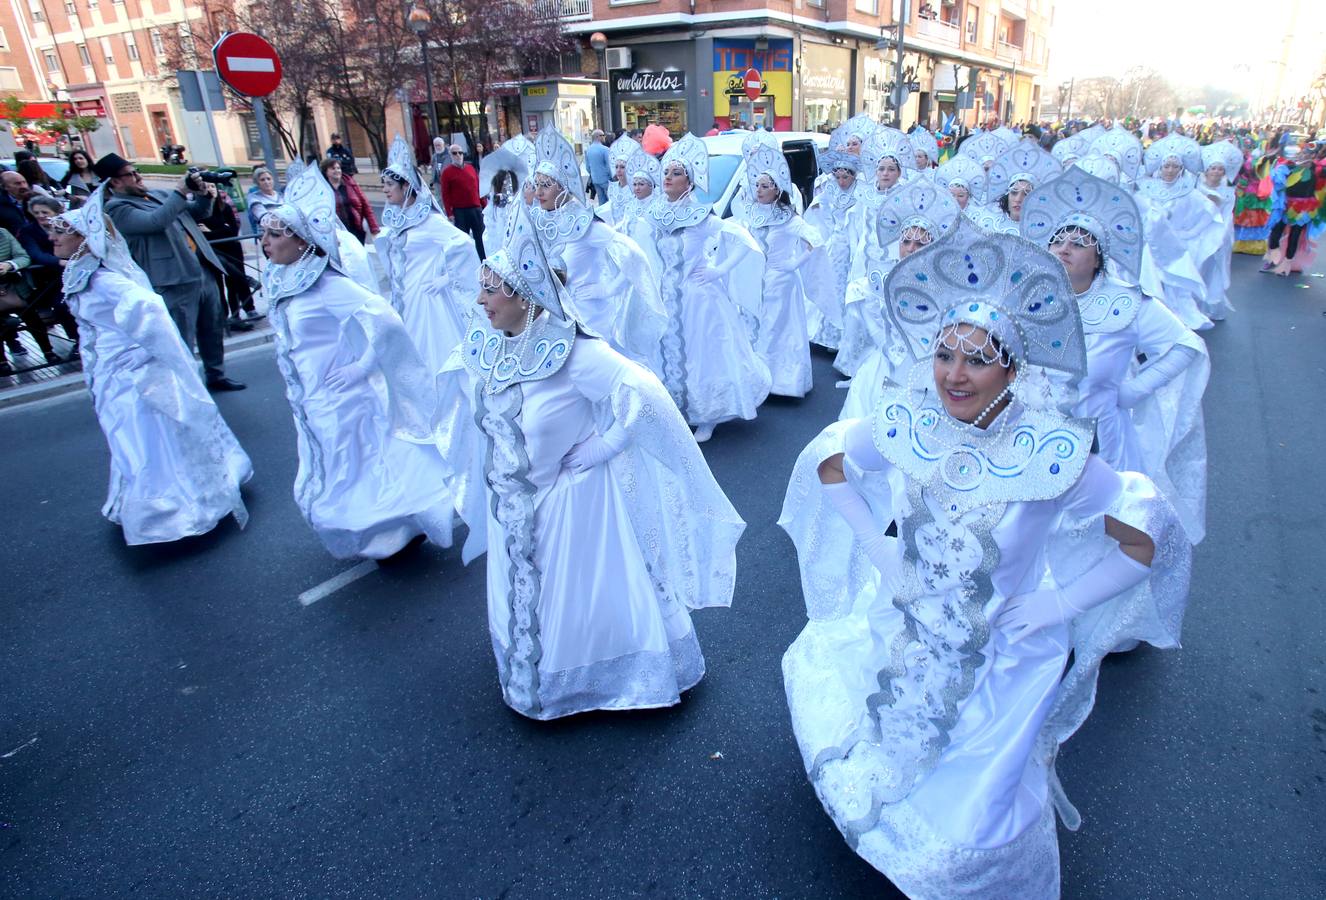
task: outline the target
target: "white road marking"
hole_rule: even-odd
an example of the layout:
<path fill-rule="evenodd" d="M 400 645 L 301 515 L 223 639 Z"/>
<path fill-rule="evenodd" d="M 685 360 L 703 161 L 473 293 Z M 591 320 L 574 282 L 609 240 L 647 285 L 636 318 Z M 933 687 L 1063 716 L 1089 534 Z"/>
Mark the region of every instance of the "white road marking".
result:
<path fill-rule="evenodd" d="M 22 744 L 10 751 L 0 755 L 0 759 L 7 759 L 12 757 L 22 750 L 35 744 L 38 740 L 38 736 L 34 735 L 31 739 Z"/>
<path fill-rule="evenodd" d="M 229 72 L 275 72 L 275 62 L 269 58 L 256 58 L 230 57 L 225 60 Z"/>
<path fill-rule="evenodd" d="M 298 598 L 301 605 L 308 606 L 328 596 L 376 570 L 378 566 L 376 560 L 365 560 L 347 570 L 300 594 Z"/>

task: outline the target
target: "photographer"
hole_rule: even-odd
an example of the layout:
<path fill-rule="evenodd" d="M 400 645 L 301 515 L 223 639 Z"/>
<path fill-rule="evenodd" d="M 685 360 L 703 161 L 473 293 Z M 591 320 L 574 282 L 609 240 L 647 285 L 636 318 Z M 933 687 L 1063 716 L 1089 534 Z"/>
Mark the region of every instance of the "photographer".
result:
<path fill-rule="evenodd" d="M 217 192 L 216 185 L 204 182 L 199 173 L 189 172 L 169 191 L 147 189 L 134 165 L 113 152 L 98 160 L 93 170 L 107 182 L 108 196 L 104 211 L 126 241 L 135 262 L 145 271 L 155 291 L 161 296 L 187 347 L 196 346 L 203 361 L 208 389 L 216 391 L 244 390 L 245 385 L 224 375 L 224 310 L 219 286 L 227 271 L 208 243 L 197 222 L 211 213 Z"/>

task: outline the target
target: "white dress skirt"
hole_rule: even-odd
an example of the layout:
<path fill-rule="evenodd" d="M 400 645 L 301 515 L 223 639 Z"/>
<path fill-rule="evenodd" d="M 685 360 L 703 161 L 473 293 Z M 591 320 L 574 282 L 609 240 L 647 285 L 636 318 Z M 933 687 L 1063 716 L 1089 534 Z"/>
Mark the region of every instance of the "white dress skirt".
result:
<path fill-rule="evenodd" d="M 831 307 L 832 269 L 818 232 L 794 214 L 786 221 L 778 224 L 747 227 L 766 253 L 761 314 L 756 318 L 755 349 L 769 368 L 772 379 L 770 393 L 790 397 L 804 397 L 813 387 L 807 318 L 807 309 Z M 792 269 L 786 263 L 801 257 L 808 244 L 812 254 Z"/>
<path fill-rule="evenodd" d="M 825 313 L 819 306 L 812 304 L 807 307 L 808 326 L 812 343 L 836 351 L 842 339 L 847 288 L 851 278 L 855 254 L 862 240 L 862 232 L 865 227 L 865 206 L 863 190 L 842 191 L 831 178 L 805 211 L 805 222 L 818 231 L 829 258 L 833 280 L 830 294 L 833 304 L 832 314 Z"/>
<path fill-rule="evenodd" d="M 1167 504 L 1142 475 L 1118 475 L 1090 451 L 1090 423 L 1009 406 L 1009 430 L 977 433 L 967 425 L 931 429 L 924 404 L 911 401 L 900 414 L 900 388 L 887 392 L 874 419 L 834 424 L 806 448 L 795 466 L 780 520 L 797 547 L 809 623 L 784 655 L 783 671 L 792 725 L 811 784 L 825 809 L 854 850 L 912 899 L 1058 900 L 1060 879 L 1055 812 L 1073 829 L 1080 821 L 1064 796 L 1053 767 L 1057 751 L 1091 711 L 1100 659 L 1121 640 L 1133 638 L 1172 648 L 1178 641 L 1191 552 Z M 1047 577 L 1067 585 L 1113 547 L 1100 524 L 1107 514 L 1147 532 L 1158 546 L 1149 581 L 1072 622 L 1012 642 L 995 623 L 1009 598 L 1038 588 Z M 848 482 L 868 500 L 880 528 L 898 522 L 897 560 L 884 577 L 867 560 L 849 527 L 824 496 L 815 470 L 823 460 L 844 450 Z M 1047 437 L 1029 459 L 1018 448 L 1016 434 Z M 972 454 L 948 459 L 948 450 L 966 447 Z M 1002 466 L 998 480 L 982 462 Z"/>
<path fill-rule="evenodd" d="M 529 368 L 539 376 L 493 389 L 490 374 L 481 368 L 489 330 L 477 325 L 473 337 L 453 361 L 442 391 L 450 425 L 441 438 L 455 467 L 467 469 L 460 506 L 471 531 L 463 553 L 466 562 L 487 550 L 487 591 L 490 634 L 505 703 L 534 719 L 551 719 L 586 711 L 671 706 L 704 676 L 705 665 L 688 609 L 730 605 L 735 579 L 735 544 L 745 526 L 714 480 L 687 427 L 655 376 L 594 337 L 544 334 L 546 355 Z M 618 423 L 627 430 L 628 446 L 610 461 L 576 474 L 563 467 L 562 459 L 574 445 Z"/>
<path fill-rule="evenodd" d="M 84 375 L 111 455 L 108 495 L 101 513 L 122 528 L 126 544 L 135 545 L 173 541 L 210 532 L 226 515 L 233 515 L 242 528 L 249 519 L 239 487 L 253 475 L 250 460 L 234 437 L 199 377 L 197 363 L 185 346 L 160 297 L 127 277 L 103 268 L 95 271 L 83 290 L 65 297 L 79 324 Z"/>
<path fill-rule="evenodd" d="M 712 425 L 735 419 L 753 419 L 770 391 L 772 377 L 768 366 L 755 350 L 740 310 L 758 317 L 762 296 L 764 259 L 755 241 L 742 227 L 708 214 L 696 224 L 667 229 L 654 226 L 648 252 L 659 276 L 661 298 L 669 319 L 660 347 L 660 365 L 663 383 L 691 425 Z M 715 268 L 728 262 L 733 254 L 742 257 L 721 281 L 703 284 L 695 274 L 703 267 Z"/>
<path fill-rule="evenodd" d="M 473 240 L 439 214 L 431 213 L 416 225 L 391 229 L 384 242 L 376 242 L 387 251 L 378 253 L 387 274 L 392 306 L 400 316 L 424 363 L 430 372 L 438 373 L 460 341 L 466 322 L 474 309 L 478 295 L 480 262 Z"/>
<path fill-rule="evenodd" d="M 1213 190 L 1200 180 L 1195 191 L 1213 205 L 1216 213 L 1224 223 L 1223 237 L 1219 248 L 1198 267 L 1205 285 L 1205 294 L 1200 310 L 1213 321 L 1223 321 L 1234 309 L 1227 294 L 1231 283 L 1231 264 L 1234 240 L 1233 210 L 1236 198 L 1232 187 L 1225 185 Z"/>
<path fill-rule="evenodd" d="M 300 511 L 332 556 L 381 559 L 397 552 L 419 534 L 442 546 L 450 546 L 453 517 L 451 474 L 435 443 L 436 392 L 432 373 L 426 368 L 400 319 L 387 301 L 329 267 L 307 291 L 277 301 L 269 313 L 274 331 L 277 361 L 284 380 L 296 427 L 299 466 L 293 491 Z M 372 348 L 371 375 L 346 391 L 332 390 L 326 383 L 328 373 L 362 358 Z"/>

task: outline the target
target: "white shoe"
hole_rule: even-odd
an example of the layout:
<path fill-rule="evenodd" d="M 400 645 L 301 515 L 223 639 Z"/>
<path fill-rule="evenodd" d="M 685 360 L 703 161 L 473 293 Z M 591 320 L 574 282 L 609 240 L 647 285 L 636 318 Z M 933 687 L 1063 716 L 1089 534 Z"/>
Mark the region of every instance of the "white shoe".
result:
<path fill-rule="evenodd" d="M 714 430 L 714 425 L 710 424 L 705 424 L 697 427 L 694 437 L 697 443 L 703 443 L 711 438 Z"/>

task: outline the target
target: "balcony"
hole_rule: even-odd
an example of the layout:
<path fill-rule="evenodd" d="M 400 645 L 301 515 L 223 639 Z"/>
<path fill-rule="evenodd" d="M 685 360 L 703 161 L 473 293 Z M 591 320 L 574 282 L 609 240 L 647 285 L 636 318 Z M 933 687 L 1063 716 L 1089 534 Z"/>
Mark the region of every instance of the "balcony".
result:
<path fill-rule="evenodd" d="M 534 17 L 538 20 L 543 21 L 556 19 L 562 21 L 578 21 L 592 19 L 592 0 L 533 0 L 531 5 Z"/>
<path fill-rule="evenodd" d="M 917 18 L 914 28 L 914 32 L 917 37 L 930 40 L 936 43 L 956 48 L 960 48 L 960 27 L 955 23 L 951 23 L 936 19 Z"/>
<path fill-rule="evenodd" d="M 1021 63 L 1023 54 L 1023 47 L 1003 41 L 996 42 L 996 56 L 999 60 L 1016 64 Z"/>
<path fill-rule="evenodd" d="M 1027 9 L 1028 5 L 1026 0 L 1002 0 L 1001 5 L 1003 13 L 1012 18 L 1025 21 L 1027 17 Z"/>

